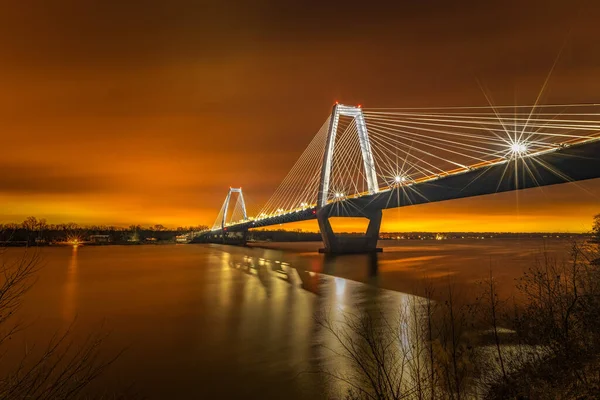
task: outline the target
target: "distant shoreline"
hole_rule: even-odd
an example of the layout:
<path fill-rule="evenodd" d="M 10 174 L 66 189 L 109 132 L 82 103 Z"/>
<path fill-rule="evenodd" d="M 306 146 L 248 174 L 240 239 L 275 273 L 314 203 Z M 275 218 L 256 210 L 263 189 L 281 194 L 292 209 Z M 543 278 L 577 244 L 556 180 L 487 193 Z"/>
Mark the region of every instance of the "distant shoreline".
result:
<path fill-rule="evenodd" d="M 424 232 L 394 232 L 390 233 L 380 233 L 379 241 L 416 241 L 465 240 L 506 239 L 577 239 L 592 243 L 598 243 L 591 233 L 567 233 L 563 232 L 545 233 L 510 233 L 488 232 L 442 232 L 438 233 Z M 198 244 L 204 241 L 192 239 L 177 240 L 178 235 L 165 235 L 165 232 L 160 232 L 164 235 L 162 239 L 152 238 L 137 241 L 125 240 L 110 240 L 99 242 L 91 240 L 62 241 L 52 241 L 36 239 L 24 240 L 6 240 L 0 241 L 0 247 L 58 247 L 89 246 L 109 246 L 113 245 L 124 246 L 184 244 Z M 306 242 L 321 242 L 321 237 L 319 233 L 286 231 L 250 231 L 249 243 L 283 243 Z M 340 233 L 340 235 L 357 236 L 361 233 Z"/>
<path fill-rule="evenodd" d="M 590 234 L 546 234 L 542 235 L 530 234 L 492 234 L 488 236 L 484 234 L 472 234 L 462 237 L 453 236 L 441 238 L 434 235 L 430 235 L 426 237 L 409 237 L 399 238 L 393 237 L 379 238 L 379 241 L 385 242 L 390 241 L 405 242 L 422 241 L 448 241 L 477 240 L 494 240 L 552 239 L 577 239 L 584 240 L 588 243 L 599 243 Z M 129 242 L 123 241 L 99 243 L 88 242 L 72 243 L 67 242 L 33 243 L 29 243 L 26 241 L 8 241 L 0 242 L 0 248 L 5 247 L 90 247 L 113 246 L 161 246 L 170 245 L 205 244 L 207 243 L 194 241 L 182 242 L 177 242 L 169 240 L 164 241 L 144 242 Z M 313 237 L 309 238 L 294 238 L 286 237 L 279 240 L 249 240 L 248 245 L 256 246 L 267 245 L 271 243 L 286 243 L 321 242 L 321 240 Z"/>
<path fill-rule="evenodd" d="M 150 245 L 159 245 L 182 244 L 189 244 L 187 243 L 179 243 L 172 241 L 146 242 L 111 242 L 103 243 L 81 242 L 76 244 L 67 242 L 55 243 L 29 243 L 25 241 L 9 241 L 7 242 L 0 242 L 0 247 L 63 247 L 89 247 L 112 246 L 127 246 Z"/>

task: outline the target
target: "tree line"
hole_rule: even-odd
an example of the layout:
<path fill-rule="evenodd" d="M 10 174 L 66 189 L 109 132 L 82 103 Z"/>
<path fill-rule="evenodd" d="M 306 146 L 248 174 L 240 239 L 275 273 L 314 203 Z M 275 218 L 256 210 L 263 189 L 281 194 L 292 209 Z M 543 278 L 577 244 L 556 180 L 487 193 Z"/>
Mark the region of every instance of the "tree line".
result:
<path fill-rule="evenodd" d="M 73 222 L 57 224 L 50 224 L 43 218 L 38 219 L 32 216 L 19 223 L 0 224 L 0 242 L 13 243 L 25 243 L 31 245 L 36 244 L 74 240 L 85 241 L 92 235 L 108 235 L 110 242 L 138 242 L 153 239 L 161 241 L 173 240 L 175 236 L 187 234 L 192 236 L 196 233 L 209 229 L 206 225 L 190 226 L 182 226 L 174 229 L 158 224 L 148 226 L 134 225 L 127 227 L 121 227 L 109 225 L 81 225 Z"/>

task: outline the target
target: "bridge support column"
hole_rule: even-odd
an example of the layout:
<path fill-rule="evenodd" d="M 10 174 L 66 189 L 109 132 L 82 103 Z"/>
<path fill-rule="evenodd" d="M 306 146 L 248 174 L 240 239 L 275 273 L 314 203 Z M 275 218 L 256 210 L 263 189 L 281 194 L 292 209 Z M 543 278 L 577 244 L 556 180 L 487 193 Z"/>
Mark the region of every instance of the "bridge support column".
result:
<path fill-rule="evenodd" d="M 358 253 L 365 253 L 380 252 L 383 250 L 377 246 L 382 217 L 382 211 L 378 210 L 367 213 L 364 216 L 369 219 L 369 223 L 366 232 L 364 236 L 341 236 L 334 233 L 330 223 L 326 209 L 321 209 L 317 214 L 317 219 L 325 248 L 319 249 L 319 253 L 345 254 Z"/>
<path fill-rule="evenodd" d="M 235 245 L 244 246 L 247 244 L 248 230 L 242 230 L 244 231 L 232 232 L 228 233 L 227 231 L 223 231 L 221 239 L 222 243 L 228 245 Z"/>

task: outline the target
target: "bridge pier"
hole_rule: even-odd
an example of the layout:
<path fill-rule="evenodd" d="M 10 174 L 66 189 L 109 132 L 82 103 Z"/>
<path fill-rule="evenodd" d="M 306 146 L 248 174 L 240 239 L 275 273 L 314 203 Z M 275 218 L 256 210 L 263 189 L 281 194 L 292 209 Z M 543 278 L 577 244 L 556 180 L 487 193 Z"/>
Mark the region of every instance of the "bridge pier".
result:
<path fill-rule="evenodd" d="M 228 245 L 233 245 L 244 246 L 247 244 L 248 230 L 242 230 L 244 231 L 234 232 L 229 233 L 226 231 L 222 231 L 222 235 L 221 239 L 223 244 Z"/>
<path fill-rule="evenodd" d="M 329 221 L 329 216 L 326 209 L 322 209 L 317 212 L 317 219 L 322 238 L 325 248 L 319 249 L 319 253 L 342 254 L 371 253 L 383 251 L 377 247 L 382 217 L 382 210 L 371 211 L 363 215 L 369 220 L 369 222 L 365 235 L 361 236 L 346 236 L 336 235 L 333 230 Z"/>

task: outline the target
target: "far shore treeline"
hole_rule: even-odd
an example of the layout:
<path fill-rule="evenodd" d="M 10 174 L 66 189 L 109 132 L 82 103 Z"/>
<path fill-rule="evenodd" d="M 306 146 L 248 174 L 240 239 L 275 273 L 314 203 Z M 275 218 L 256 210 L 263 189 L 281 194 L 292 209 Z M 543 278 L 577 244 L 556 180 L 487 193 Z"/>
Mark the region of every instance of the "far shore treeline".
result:
<path fill-rule="evenodd" d="M 173 243 L 193 243 L 200 233 L 209 230 L 208 226 L 204 225 L 168 228 L 160 224 L 150 226 L 134 225 L 123 227 L 100 225 L 81 225 L 74 223 L 48 224 L 44 218 L 29 217 L 20 223 L 12 223 L 0 224 L 0 246 L 18 246 L 64 244 L 110 244 Z M 555 238 L 586 238 L 600 243 L 600 213 L 594 217 L 591 231 L 586 233 L 550 233 L 546 232 L 530 233 L 490 232 L 447 232 L 443 233 L 421 232 L 381 232 L 379 240 L 431 240 L 464 239 Z M 279 228 L 270 230 L 251 230 L 248 237 L 250 241 L 293 242 L 308 241 L 321 241 L 321 235 L 317 232 L 310 232 L 299 230 L 288 230 Z M 338 233 L 345 235 L 358 235 L 362 233 Z"/>
<path fill-rule="evenodd" d="M 41 245 L 57 243 L 82 243 L 89 242 L 99 244 L 109 243 L 114 244 L 128 244 L 162 242 L 175 242 L 179 237 L 182 241 L 191 239 L 196 234 L 209 228 L 203 225 L 196 226 L 178 227 L 174 229 L 170 229 L 160 224 L 150 226 L 132 225 L 128 227 L 123 227 L 99 225 L 80 225 L 75 223 L 53 224 L 48 224 L 45 219 L 38 219 L 34 217 L 29 217 L 21 223 L 0 224 L 0 243 L 7 245 Z"/>

